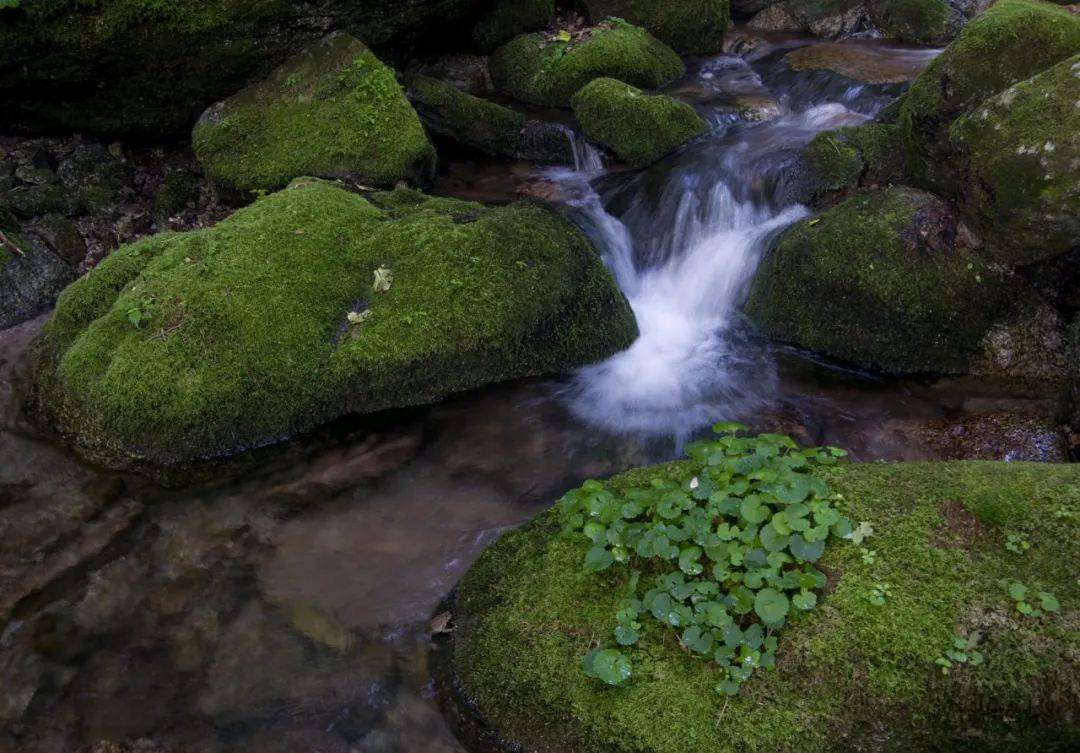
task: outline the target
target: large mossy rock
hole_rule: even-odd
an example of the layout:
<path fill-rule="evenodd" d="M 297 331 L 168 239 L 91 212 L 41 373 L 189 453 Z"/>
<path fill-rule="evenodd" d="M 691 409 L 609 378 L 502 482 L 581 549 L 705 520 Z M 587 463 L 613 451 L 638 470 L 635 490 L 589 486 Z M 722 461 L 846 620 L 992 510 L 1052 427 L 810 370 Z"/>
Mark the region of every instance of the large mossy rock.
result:
<path fill-rule="evenodd" d="M 575 115 L 588 139 L 609 148 L 621 159 L 635 166 L 643 166 L 653 163 L 691 139 L 709 130 L 709 125 L 688 105 L 665 95 L 647 95 L 637 88 L 611 78 L 599 78 L 589 83 L 573 96 L 571 103 Z"/>
<path fill-rule="evenodd" d="M 44 244 L 24 234 L 18 222 L 5 205 L 0 202 L 0 230 L 7 242 L 0 242 L 0 330 L 16 325 L 48 310 L 61 292 L 74 278 L 74 270 Z"/>
<path fill-rule="evenodd" d="M 990 98 L 954 122 L 949 132 L 956 178 L 951 194 L 957 198 L 963 214 L 986 241 L 986 253 L 1004 263 L 1015 265 L 1035 263 L 1080 247 L 1080 54 L 1076 55 Z"/>
<path fill-rule="evenodd" d="M 660 3 L 653 0 L 585 0 L 585 5 L 591 18 L 598 21 L 608 17 L 617 17 L 644 28 L 677 51 L 684 54 L 720 52 L 728 25 L 730 13 L 729 0 L 666 0 Z"/>
<path fill-rule="evenodd" d="M 760 264 L 745 309 L 764 334 L 852 364 L 891 373 L 965 373 L 981 369 L 990 335 L 999 328 L 1020 328 L 1041 311 L 1038 299 L 1020 279 L 998 271 L 973 254 L 953 248 L 957 220 L 947 206 L 932 195 L 904 186 L 858 194 L 812 219 L 803 220 L 785 232 Z"/>
<path fill-rule="evenodd" d="M 852 465 L 821 472 L 832 490 L 843 495 L 846 516 L 872 524 L 874 534 L 861 545 L 875 554 L 869 562 L 852 543 L 831 542 L 817 566 L 829 576 L 816 608 L 792 619 L 778 634 L 776 670 L 757 670 L 733 699 L 717 694 L 718 668 L 681 647 L 674 630 L 644 616 L 637 644 L 627 650 L 634 667 L 627 685 L 614 689 L 584 675 L 581 660 L 594 646 L 614 646 L 615 616 L 630 587 L 629 567 L 595 573 L 583 566 L 588 542 L 560 535 L 558 514 L 552 510 L 496 542 L 478 561 L 457 589 L 451 663 L 470 713 L 478 717 L 488 741 L 497 735 L 509 743 L 503 749 L 584 753 L 685 753 L 689 751 L 824 753 L 831 751 L 1067 751 L 1080 734 L 1076 685 L 1080 593 L 1071 564 L 1080 554 L 1072 512 L 1080 505 L 1080 466 L 974 462 Z M 1061 611 L 1036 618 L 1020 615 L 1000 579 L 1048 591 L 1060 600 Z M 620 492 L 648 486 L 655 477 L 687 482 L 701 470 L 689 463 L 632 472 L 609 481 L 608 488 Z M 945 675 L 934 661 L 953 648 L 954 638 L 977 632 L 985 661 L 981 666 L 959 665 Z M 1022 531 L 1032 548 L 1021 557 L 1003 548 L 1007 531 Z M 891 593 L 880 606 L 871 602 L 872 590 L 885 584 Z"/>
<path fill-rule="evenodd" d="M 986 99 L 1080 52 L 1080 18 L 1059 7 L 1037 0 L 1002 0 L 968 24 L 957 38 L 918 77 L 902 100 L 900 118 L 911 171 L 920 185 L 947 193 L 954 188 L 955 177 L 952 167 L 952 149 L 948 128 L 957 117 L 975 108 Z"/>
<path fill-rule="evenodd" d="M 200 2 L 148 0 L 97 0 L 93 2 L 53 2 L 28 0 L 0 5 L 0 130 L 79 132 L 113 135 L 181 136 L 207 106 L 269 72 L 294 51 L 334 30 L 347 30 L 373 47 L 380 55 L 401 58 L 430 38 L 446 36 L 448 21 L 463 19 L 489 5 L 481 0 L 342 0 L 327 5 L 291 0 L 207 0 Z"/>
<path fill-rule="evenodd" d="M 427 403 L 453 392 L 507 379 L 564 370 L 598 360 L 630 344 L 637 331 L 626 301 L 584 236 L 565 220 L 545 209 L 526 204 L 494 209 L 455 200 L 430 198 L 406 189 L 364 198 L 321 181 L 301 178 L 285 190 L 265 197 L 206 231 L 155 236 L 112 252 L 93 272 L 63 291 L 40 345 L 39 403 L 58 428 L 91 456 L 114 465 L 178 466 L 273 442 L 343 414 Z"/>
<path fill-rule="evenodd" d="M 819 133 L 800 151 L 795 169 L 789 177 L 790 187 L 790 198 L 801 203 L 816 204 L 838 193 L 847 192 L 861 186 L 887 185 L 903 183 L 906 177 L 906 167 L 900 147 L 898 127 L 893 124 L 869 123 L 861 126 L 847 127 Z"/>
<path fill-rule="evenodd" d="M 209 108 L 196 124 L 192 136 L 193 147 L 211 182 L 231 195 L 280 189 L 296 177 L 307 176 L 344 180 L 389 188 L 402 181 L 422 186 L 432 180 L 436 156 L 420 121 L 393 74 L 364 44 L 346 34 L 335 34 L 308 48 L 276 69 L 268 78 Z"/>
<path fill-rule="evenodd" d="M 565 42 L 544 33 L 518 36 L 498 49 L 491 58 L 490 67 L 493 82 L 497 88 L 523 102 L 554 107 L 569 107 L 572 96 L 593 79 L 604 77 L 615 78 L 642 88 L 653 89 L 666 85 L 683 74 L 685 69 L 682 61 L 674 51 L 642 29 L 617 19 L 607 21 L 585 32 L 583 38 Z"/>
<path fill-rule="evenodd" d="M 976 12 L 978 3 L 952 0 L 780 0 L 774 3 L 767 0 L 738 0 L 736 8 L 755 14 L 748 24 L 751 29 L 772 32 L 801 32 L 828 39 L 835 39 L 866 31 L 868 27 L 882 37 L 921 44 L 942 44 L 955 36 L 969 16 Z"/>

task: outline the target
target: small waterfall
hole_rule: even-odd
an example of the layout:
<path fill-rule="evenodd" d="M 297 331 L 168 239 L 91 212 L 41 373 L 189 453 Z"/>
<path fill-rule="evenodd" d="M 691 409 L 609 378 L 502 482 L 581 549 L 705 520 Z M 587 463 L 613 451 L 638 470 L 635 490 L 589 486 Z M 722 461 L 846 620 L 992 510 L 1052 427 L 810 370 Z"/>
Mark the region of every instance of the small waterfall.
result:
<path fill-rule="evenodd" d="M 606 177 L 583 155 L 576 171 L 553 171 L 549 176 L 567 186 L 576 219 L 600 251 L 636 314 L 641 337 L 626 351 L 577 373 L 562 394 L 572 412 L 585 421 L 611 431 L 669 437 L 680 443 L 713 422 L 742 416 L 765 403 L 776 392 L 777 374 L 769 351 L 749 335 L 739 312 L 760 257 L 778 232 L 809 213 L 805 207 L 784 200 L 782 186 L 794 152 L 821 130 L 862 122 L 867 118 L 844 104 L 825 101 L 770 121 L 721 131 L 643 172 Z"/>

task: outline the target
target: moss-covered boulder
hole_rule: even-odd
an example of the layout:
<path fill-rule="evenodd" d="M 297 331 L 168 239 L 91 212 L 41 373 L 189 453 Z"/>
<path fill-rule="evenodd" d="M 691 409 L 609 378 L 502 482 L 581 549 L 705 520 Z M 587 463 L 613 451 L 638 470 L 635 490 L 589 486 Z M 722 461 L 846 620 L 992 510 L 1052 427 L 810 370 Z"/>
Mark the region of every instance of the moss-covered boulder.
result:
<path fill-rule="evenodd" d="M 662 3 L 651 0 L 586 0 L 585 5 L 591 18 L 598 21 L 608 17 L 618 17 L 643 28 L 677 51 L 684 54 L 718 52 L 722 49 L 723 39 L 729 23 L 730 11 L 730 0 L 666 0 Z"/>
<path fill-rule="evenodd" d="M 794 175 L 791 198 L 802 203 L 816 204 L 837 193 L 847 192 L 860 186 L 890 185 L 904 182 L 906 175 L 905 163 L 900 148 L 898 126 L 891 124 L 870 123 L 860 126 L 842 128 L 817 134 L 800 152 Z"/>
<path fill-rule="evenodd" d="M 419 75 L 408 78 L 407 94 L 424 124 L 430 132 L 450 138 L 493 156 L 514 157 L 518 151 L 526 118 L 523 114 L 497 103 L 461 91 L 451 84 L 434 78 Z"/>
<path fill-rule="evenodd" d="M 684 73 L 685 68 L 680 58 L 674 51 L 642 29 L 614 18 L 580 33 L 567 42 L 557 36 L 543 33 L 518 36 L 498 49 L 491 57 L 490 68 L 493 81 L 497 88 L 523 102 L 556 107 L 570 107 L 571 96 L 595 78 L 612 77 L 642 88 L 651 89 L 666 85 Z"/>
<path fill-rule="evenodd" d="M 976 5 L 944 0 L 870 0 L 868 7 L 873 26 L 886 38 L 928 45 L 940 44 L 954 37 L 966 20 L 955 7 L 962 5 Z"/>
<path fill-rule="evenodd" d="M 646 95 L 640 89 L 611 78 L 600 78 L 591 82 L 574 95 L 570 103 L 587 139 L 609 148 L 621 159 L 635 166 L 651 164 L 693 138 L 709 130 L 708 124 L 688 105 L 665 95 Z"/>
<path fill-rule="evenodd" d="M 1021 327 L 1041 311 L 1038 298 L 1020 279 L 997 270 L 975 255 L 955 248 L 956 218 L 946 204 L 931 195 L 908 187 L 896 187 L 855 195 L 814 218 L 801 221 L 784 233 L 759 266 L 746 306 L 746 312 L 766 335 L 860 366 L 891 373 L 966 373 L 981 369 L 992 335 L 999 327 Z"/>
<path fill-rule="evenodd" d="M 482 50 L 490 50 L 518 35 L 543 29 L 549 24 L 555 13 L 555 0 L 496 0 L 494 6 L 474 28 L 473 37 Z"/>
<path fill-rule="evenodd" d="M 524 204 L 494 209 L 455 200 L 430 198 L 406 189 L 363 197 L 321 181 L 303 178 L 203 231 L 155 236 L 112 252 L 94 271 L 65 290 L 40 344 L 39 402 L 48 418 L 90 456 L 114 465 L 178 466 L 270 443 L 340 415 L 431 402 L 450 393 L 501 380 L 568 369 L 602 358 L 630 344 L 637 331 L 629 306 L 583 235 L 565 220 L 542 208 Z"/>
<path fill-rule="evenodd" d="M 824 753 L 831 751 L 1067 751 L 1080 734 L 1076 685 L 1080 593 L 1071 564 L 1079 556 L 1074 515 L 1080 503 L 1080 466 L 1015 463 L 854 464 L 819 472 L 831 490 L 843 495 L 844 512 L 853 521 L 866 521 L 873 533 L 859 545 L 831 541 L 817 565 L 829 578 L 816 606 L 792 617 L 778 633 L 775 670 L 758 669 L 732 699 L 717 694 L 718 667 L 679 644 L 678 632 L 643 614 L 637 643 L 624 651 L 632 660 L 631 677 L 621 688 L 585 676 L 581 660 L 593 648 L 615 646 L 615 616 L 634 588 L 639 599 L 653 579 L 647 571 L 634 586 L 629 567 L 612 567 L 599 574 L 583 566 L 589 542 L 560 535 L 561 520 L 554 509 L 499 540 L 483 555 L 458 587 L 450 661 L 469 715 L 489 743 L 496 736 L 525 751 L 557 750 L 581 753 L 685 753 L 689 751 Z M 605 483 L 606 490 L 622 493 L 649 487 L 653 479 L 676 481 L 688 489 L 702 467 L 688 463 L 631 472 Z M 958 638 L 972 639 L 982 661 L 977 665 L 970 654 L 944 674 L 939 664 Z M 1020 583 L 1042 616 L 1021 615 L 1007 587 Z M 1019 532 L 1032 546 L 1022 557 L 1004 549 L 1008 532 Z M 1057 600 L 1058 611 L 1042 610 L 1040 590 Z"/>
<path fill-rule="evenodd" d="M 193 147 L 211 182 L 228 193 L 239 194 L 280 189 L 296 177 L 309 175 L 389 187 L 401 181 L 422 185 L 430 181 L 434 171 L 435 153 L 420 122 L 392 72 L 364 44 L 345 34 L 334 34 L 308 48 L 276 69 L 268 78 L 209 108 L 196 124 L 192 135 Z"/>
<path fill-rule="evenodd" d="M 297 49 L 325 35 L 328 30 L 345 30 L 372 46 L 380 56 L 402 60 L 430 38 L 468 32 L 448 31 L 448 22 L 468 23 L 472 13 L 489 8 L 488 0 L 337 0 L 329 5 L 296 0 L 205 0 L 198 2 L 151 0 L 95 0 L 91 2 L 61 2 L 53 0 L 25 0 L 0 4 L 0 131 L 21 130 L 143 135 L 157 138 L 187 134 L 199 114 L 209 105 L 265 75 Z"/>
<path fill-rule="evenodd" d="M 1001 0 L 966 26 L 959 36 L 918 77 L 904 97 L 900 109 L 900 118 L 911 172 L 920 185 L 939 190 L 948 190 L 955 179 L 950 164 L 953 156 L 948 130 L 955 118 L 974 108 L 986 99 L 1080 52 L 1080 18 L 1057 6 L 1037 0 Z"/>
<path fill-rule="evenodd" d="M 0 330 L 16 325 L 48 310 L 58 295 L 75 277 L 73 270 L 43 242 L 22 232 L 21 226 L 6 206 L 0 202 Z"/>
<path fill-rule="evenodd" d="M 963 215 L 986 240 L 986 253 L 998 260 L 1013 265 L 1034 263 L 1080 247 L 1080 53 L 990 98 L 954 122 L 950 130 L 950 144 L 954 155 L 952 164 L 956 177 L 949 193 L 957 198 Z"/>

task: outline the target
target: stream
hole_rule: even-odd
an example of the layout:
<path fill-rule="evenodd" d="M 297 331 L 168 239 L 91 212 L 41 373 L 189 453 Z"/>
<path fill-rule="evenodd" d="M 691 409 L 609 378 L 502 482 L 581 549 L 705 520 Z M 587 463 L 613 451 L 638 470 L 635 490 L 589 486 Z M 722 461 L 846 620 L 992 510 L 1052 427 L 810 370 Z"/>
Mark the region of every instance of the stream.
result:
<path fill-rule="evenodd" d="M 88 466 L 33 424 L 20 408 L 29 383 L 25 354 L 45 317 L 0 333 L 0 616 L 0 752 L 62 753 L 109 741 L 142 741 L 130 751 L 392 753 L 462 751 L 439 711 L 428 666 L 432 614 L 470 564 L 498 534 L 530 518 L 573 485 L 645 463 L 671 459 L 718 420 L 741 420 L 760 430 L 787 432 L 803 443 L 843 445 L 859 460 L 939 457 L 923 442 L 923 426 L 997 408 L 1045 414 L 1049 401 L 975 380 L 888 380 L 838 367 L 756 339 L 738 309 L 768 241 L 809 211 L 789 199 L 792 157 L 818 131 L 867 121 L 898 94 L 897 86 L 863 86 L 827 73 L 792 74 L 779 58 L 806 39 L 781 39 L 747 58 L 726 55 L 690 60 L 688 75 L 670 90 L 693 105 L 713 126 L 712 132 L 644 171 L 605 169 L 595 149 L 580 143 L 576 170 L 462 162 L 444 167 L 439 190 L 469 198 L 507 200 L 521 183 L 543 187 L 591 237 L 635 310 L 642 336 L 628 351 L 562 379 L 525 381 L 478 390 L 432 407 L 342 419 L 308 435 L 226 465 L 214 479 L 169 489 Z M 936 51 L 866 45 L 876 65 L 920 66 Z M 738 115 L 750 102 L 761 120 Z"/>

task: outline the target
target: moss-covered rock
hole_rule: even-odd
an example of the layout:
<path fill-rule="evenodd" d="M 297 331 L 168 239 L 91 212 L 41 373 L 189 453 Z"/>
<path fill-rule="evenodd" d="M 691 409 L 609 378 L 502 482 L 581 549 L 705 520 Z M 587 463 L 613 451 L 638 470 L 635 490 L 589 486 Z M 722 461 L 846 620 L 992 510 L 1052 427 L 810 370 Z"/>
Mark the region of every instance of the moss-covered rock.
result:
<path fill-rule="evenodd" d="M 494 6 L 476 26 L 473 31 L 473 37 L 482 50 L 491 50 L 517 35 L 544 29 L 555 15 L 555 0 L 497 0 Z"/>
<path fill-rule="evenodd" d="M 192 131 L 193 147 L 209 178 L 218 187 L 233 195 L 279 189 L 301 175 L 340 179 L 378 186 L 392 186 L 401 181 L 423 185 L 431 180 L 436 155 L 419 120 L 390 69 L 383 65 L 364 44 L 347 35 L 337 34 L 324 39 L 280 66 L 266 79 L 209 108 Z"/>
<path fill-rule="evenodd" d="M 957 198 L 962 212 L 986 241 L 986 252 L 1000 262 L 1017 265 L 1044 260 L 1080 247 L 1080 53 L 984 101 L 952 124 L 950 135 L 955 179 L 950 185 L 950 195 Z"/>
<path fill-rule="evenodd" d="M 939 44 L 953 37 L 961 27 L 964 19 L 953 8 L 947 0 L 871 0 L 868 4 L 873 25 L 887 38 L 922 44 Z"/>
<path fill-rule="evenodd" d="M 713 53 L 721 50 L 730 15 L 730 0 L 666 0 L 662 3 L 651 0 L 586 0 L 585 4 L 591 18 L 598 21 L 608 17 L 618 17 L 645 29 L 680 53 Z"/>
<path fill-rule="evenodd" d="M 980 369 L 989 336 L 996 328 L 1030 320 L 1040 309 L 1037 296 L 1019 279 L 996 270 L 977 257 L 952 247 L 957 221 L 946 204 L 931 195 L 904 186 L 855 195 L 812 219 L 801 221 L 783 234 L 761 263 L 745 308 L 750 318 L 769 336 L 864 367 L 891 373 L 925 372 L 962 373 Z"/>
<path fill-rule="evenodd" d="M 871 523 L 875 534 L 862 545 L 876 553 L 872 562 L 862 558 L 858 545 L 831 543 L 819 564 L 830 580 L 816 607 L 792 620 L 779 632 L 776 670 L 758 670 L 733 699 L 716 694 L 717 668 L 680 647 L 671 629 L 647 618 L 632 649 L 633 673 L 626 687 L 611 688 L 583 675 L 581 659 L 595 645 L 613 646 L 614 617 L 629 588 L 629 569 L 613 568 L 598 574 L 583 567 L 586 545 L 561 535 L 554 510 L 500 539 L 479 560 L 458 587 L 451 661 L 465 698 L 486 728 L 529 751 L 683 753 L 690 751 L 824 753 L 828 751 L 1066 751 L 1079 735 L 1076 678 L 1078 585 L 1069 564 L 1080 556 L 1073 518 L 1063 514 L 1080 506 L 1080 466 L 1012 463 L 856 464 L 822 472 L 831 489 L 842 494 L 849 518 Z M 1062 603 L 1060 612 L 1031 618 L 1019 614 L 1000 580 L 1008 578 L 1051 593 Z M 648 485 L 653 477 L 688 481 L 699 469 L 688 462 L 628 473 L 607 483 L 622 492 Z M 979 632 L 983 665 L 958 665 L 945 675 L 934 661 L 953 647 L 954 637 Z M 1033 547 L 1021 557 L 1004 550 L 1005 531 L 1021 531 Z M 880 607 L 870 601 L 872 589 L 886 583 L 891 594 Z"/>
<path fill-rule="evenodd" d="M 710 127 L 690 106 L 665 95 L 646 95 L 640 89 L 611 78 L 598 78 L 582 88 L 571 100 L 573 111 L 587 138 L 610 149 L 621 159 L 635 166 L 651 164 L 693 138 L 707 131 Z"/>
<path fill-rule="evenodd" d="M 497 88 L 523 102 L 556 107 L 569 107 L 571 98 L 580 89 L 595 78 L 610 77 L 647 89 L 657 88 L 669 83 L 684 73 L 685 69 L 680 58 L 674 51 L 642 29 L 617 19 L 607 21 L 585 32 L 582 38 L 567 42 L 543 33 L 516 37 L 494 53 L 490 62 L 492 79 Z"/>
<path fill-rule="evenodd" d="M 514 157 L 518 152 L 526 119 L 523 114 L 499 104 L 461 91 L 449 83 L 425 76 L 413 76 L 408 79 L 407 94 L 424 124 L 433 133 L 448 137 L 493 156 Z"/>
<path fill-rule="evenodd" d="M 817 134 L 800 152 L 792 198 L 803 203 L 816 203 L 836 193 L 846 192 L 861 186 L 887 185 L 902 183 L 906 175 L 905 165 L 900 147 L 898 127 L 891 124 L 869 123 L 861 126 L 842 128 Z"/>
<path fill-rule="evenodd" d="M 900 118 L 911 172 L 920 185 L 939 190 L 947 189 L 954 178 L 950 166 L 952 156 L 948 130 L 953 120 L 986 99 L 1080 52 L 1080 18 L 1059 7 L 1037 0 L 1001 0 L 966 26 L 959 36 L 918 77 L 904 97 L 900 109 Z"/>
<path fill-rule="evenodd" d="M 20 225 L 7 207 L 0 202 L 0 230 L 7 242 L 0 243 L 0 329 L 11 327 L 47 311 L 63 288 L 75 278 L 73 270 L 44 244 L 22 232 Z"/>
<path fill-rule="evenodd" d="M 572 368 L 601 358 L 630 344 L 637 330 L 626 301 L 582 234 L 565 220 L 542 208 L 523 204 L 494 209 L 455 200 L 431 198 L 405 189 L 364 198 L 318 180 L 301 179 L 203 231 L 155 236 L 114 251 L 94 271 L 65 290 L 40 344 L 39 402 L 48 418 L 90 456 L 114 465 L 177 466 L 273 442 L 340 415 L 431 402 L 450 393 L 501 380 Z"/>
<path fill-rule="evenodd" d="M 263 76 L 301 46 L 315 41 L 329 30 L 346 30 L 370 45 L 384 58 L 392 52 L 400 60 L 432 34 L 447 35 L 447 24 L 459 19 L 466 22 L 471 12 L 489 5 L 481 0 L 338 0 L 329 6 L 296 0 L 204 0 L 196 3 L 173 0 L 95 0 L 89 3 L 60 0 L 28 0 L 0 3 L 0 95 L 0 131 L 22 130 L 144 135 L 158 138 L 185 134 L 205 107 Z"/>

